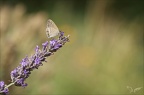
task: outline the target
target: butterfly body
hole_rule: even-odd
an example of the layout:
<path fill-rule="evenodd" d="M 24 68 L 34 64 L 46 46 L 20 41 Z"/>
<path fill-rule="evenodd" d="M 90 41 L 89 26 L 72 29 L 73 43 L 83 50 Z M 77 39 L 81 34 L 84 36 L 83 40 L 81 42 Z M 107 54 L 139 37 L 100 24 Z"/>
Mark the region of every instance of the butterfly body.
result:
<path fill-rule="evenodd" d="M 59 30 L 55 23 L 50 19 L 47 21 L 46 34 L 48 38 L 52 38 L 58 35 L 59 35 Z"/>

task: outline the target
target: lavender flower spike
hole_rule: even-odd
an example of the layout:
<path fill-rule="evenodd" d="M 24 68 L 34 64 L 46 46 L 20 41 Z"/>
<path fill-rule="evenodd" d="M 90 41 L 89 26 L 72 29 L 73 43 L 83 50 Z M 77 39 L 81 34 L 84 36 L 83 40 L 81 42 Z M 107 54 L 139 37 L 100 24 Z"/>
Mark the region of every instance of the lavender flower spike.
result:
<path fill-rule="evenodd" d="M 22 60 L 20 63 L 20 65 L 13 70 L 10 75 L 11 75 L 11 83 L 9 85 L 5 85 L 3 81 L 0 82 L 0 94 L 3 93 L 4 93 L 4 95 L 8 94 L 8 87 L 9 87 L 14 84 L 16 86 L 26 87 L 29 84 L 25 83 L 25 81 L 30 75 L 32 70 L 40 68 L 38 67 L 43 65 L 43 62 L 46 62 L 46 58 L 51 55 L 59 49 L 67 42 L 69 41 L 69 34 L 68 36 L 64 36 L 64 32 L 60 32 L 59 38 L 57 39 L 53 39 L 50 41 L 49 42 L 47 41 L 41 45 L 43 46 L 41 50 L 39 46 L 36 46 L 35 50 L 35 54 L 33 54 L 33 55 L 29 57 L 27 56 L 23 59 Z"/>

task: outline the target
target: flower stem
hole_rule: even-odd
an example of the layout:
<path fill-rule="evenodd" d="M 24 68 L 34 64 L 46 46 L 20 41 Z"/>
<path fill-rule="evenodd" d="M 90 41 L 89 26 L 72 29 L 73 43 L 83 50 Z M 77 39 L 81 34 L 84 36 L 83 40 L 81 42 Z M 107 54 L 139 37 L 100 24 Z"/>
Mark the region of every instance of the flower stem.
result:
<path fill-rule="evenodd" d="M 13 85 L 14 85 L 14 82 L 11 83 L 4 88 L 8 88 Z"/>

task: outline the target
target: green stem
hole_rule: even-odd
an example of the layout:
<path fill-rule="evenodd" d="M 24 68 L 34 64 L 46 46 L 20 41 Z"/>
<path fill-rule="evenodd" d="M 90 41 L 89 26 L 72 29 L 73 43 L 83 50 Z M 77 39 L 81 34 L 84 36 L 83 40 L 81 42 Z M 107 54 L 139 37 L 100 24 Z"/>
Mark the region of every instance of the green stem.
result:
<path fill-rule="evenodd" d="M 13 83 L 11 83 L 4 88 L 7 88 L 11 86 L 14 85 L 14 81 Z"/>

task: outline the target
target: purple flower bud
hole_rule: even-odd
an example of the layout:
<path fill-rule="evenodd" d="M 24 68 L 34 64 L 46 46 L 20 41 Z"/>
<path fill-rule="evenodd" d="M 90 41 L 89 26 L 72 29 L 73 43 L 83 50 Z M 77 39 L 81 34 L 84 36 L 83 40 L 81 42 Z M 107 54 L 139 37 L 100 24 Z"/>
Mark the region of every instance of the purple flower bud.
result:
<path fill-rule="evenodd" d="M 35 65 L 39 65 L 41 62 L 39 58 L 40 57 L 36 57 L 35 61 Z"/>
<path fill-rule="evenodd" d="M 27 83 L 24 83 L 25 79 L 23 78 L 22 78 L 18 80 L 17 81 L 15 84 L 16 86 L 20 86 L 24 87 L 27 86 Z"/>
<path fill-rule="evenodd" d="M 24 67 L 25 67 L 29 64 L 29 60 L 27 55 L 26 58 L 22 59 L 21 65 Z"/>
<path fill-rule="evenodd" d="M 60 31 L 60 34 L 59 39 L 61 39 L 63 37 L 64 33 L 65 32 Z"/>
<path fill-rule="evenodd" d="M 17 73 L 21 70 L 19 68 L 21 67 L 18 67 L 12 71 L 11 72 L 11 76 L 12 82 L 16 81 L 16 79 L 19 75 L 19 73 Z"/>
<path fill-rule="evenodd" d="M 1 90 L 4 86 L 4 82 L 2 81 L 0 81 L 0 88 Z"/>
<path fill-rule="evenodd" d="M 55 41 L 54 39 L 50 41 L 50 52 L 54 52 L 60 48 L 61 46 L 62 48 L 62 44 L 60 44 L 56 39 Z"/>
<path fill-rule="evenodd" d="M 48 41 L 46 41 L 46 42 L 42 44 L 43 48 L 43 51 L 45 51 L 48 45 Z"/>
<path fill-rule="evenodd" d="M 0 95 L 4 95 L 8 94 L 9 89 L 7 88 L 6 87 L 5 83 L 2 81 L 0 81 Z"/>
<path fill-rule="evenodd" d="M 36 53 L 39 52 L 39 46 L 35 46 L 37 47 L 35 49 Z"/>

